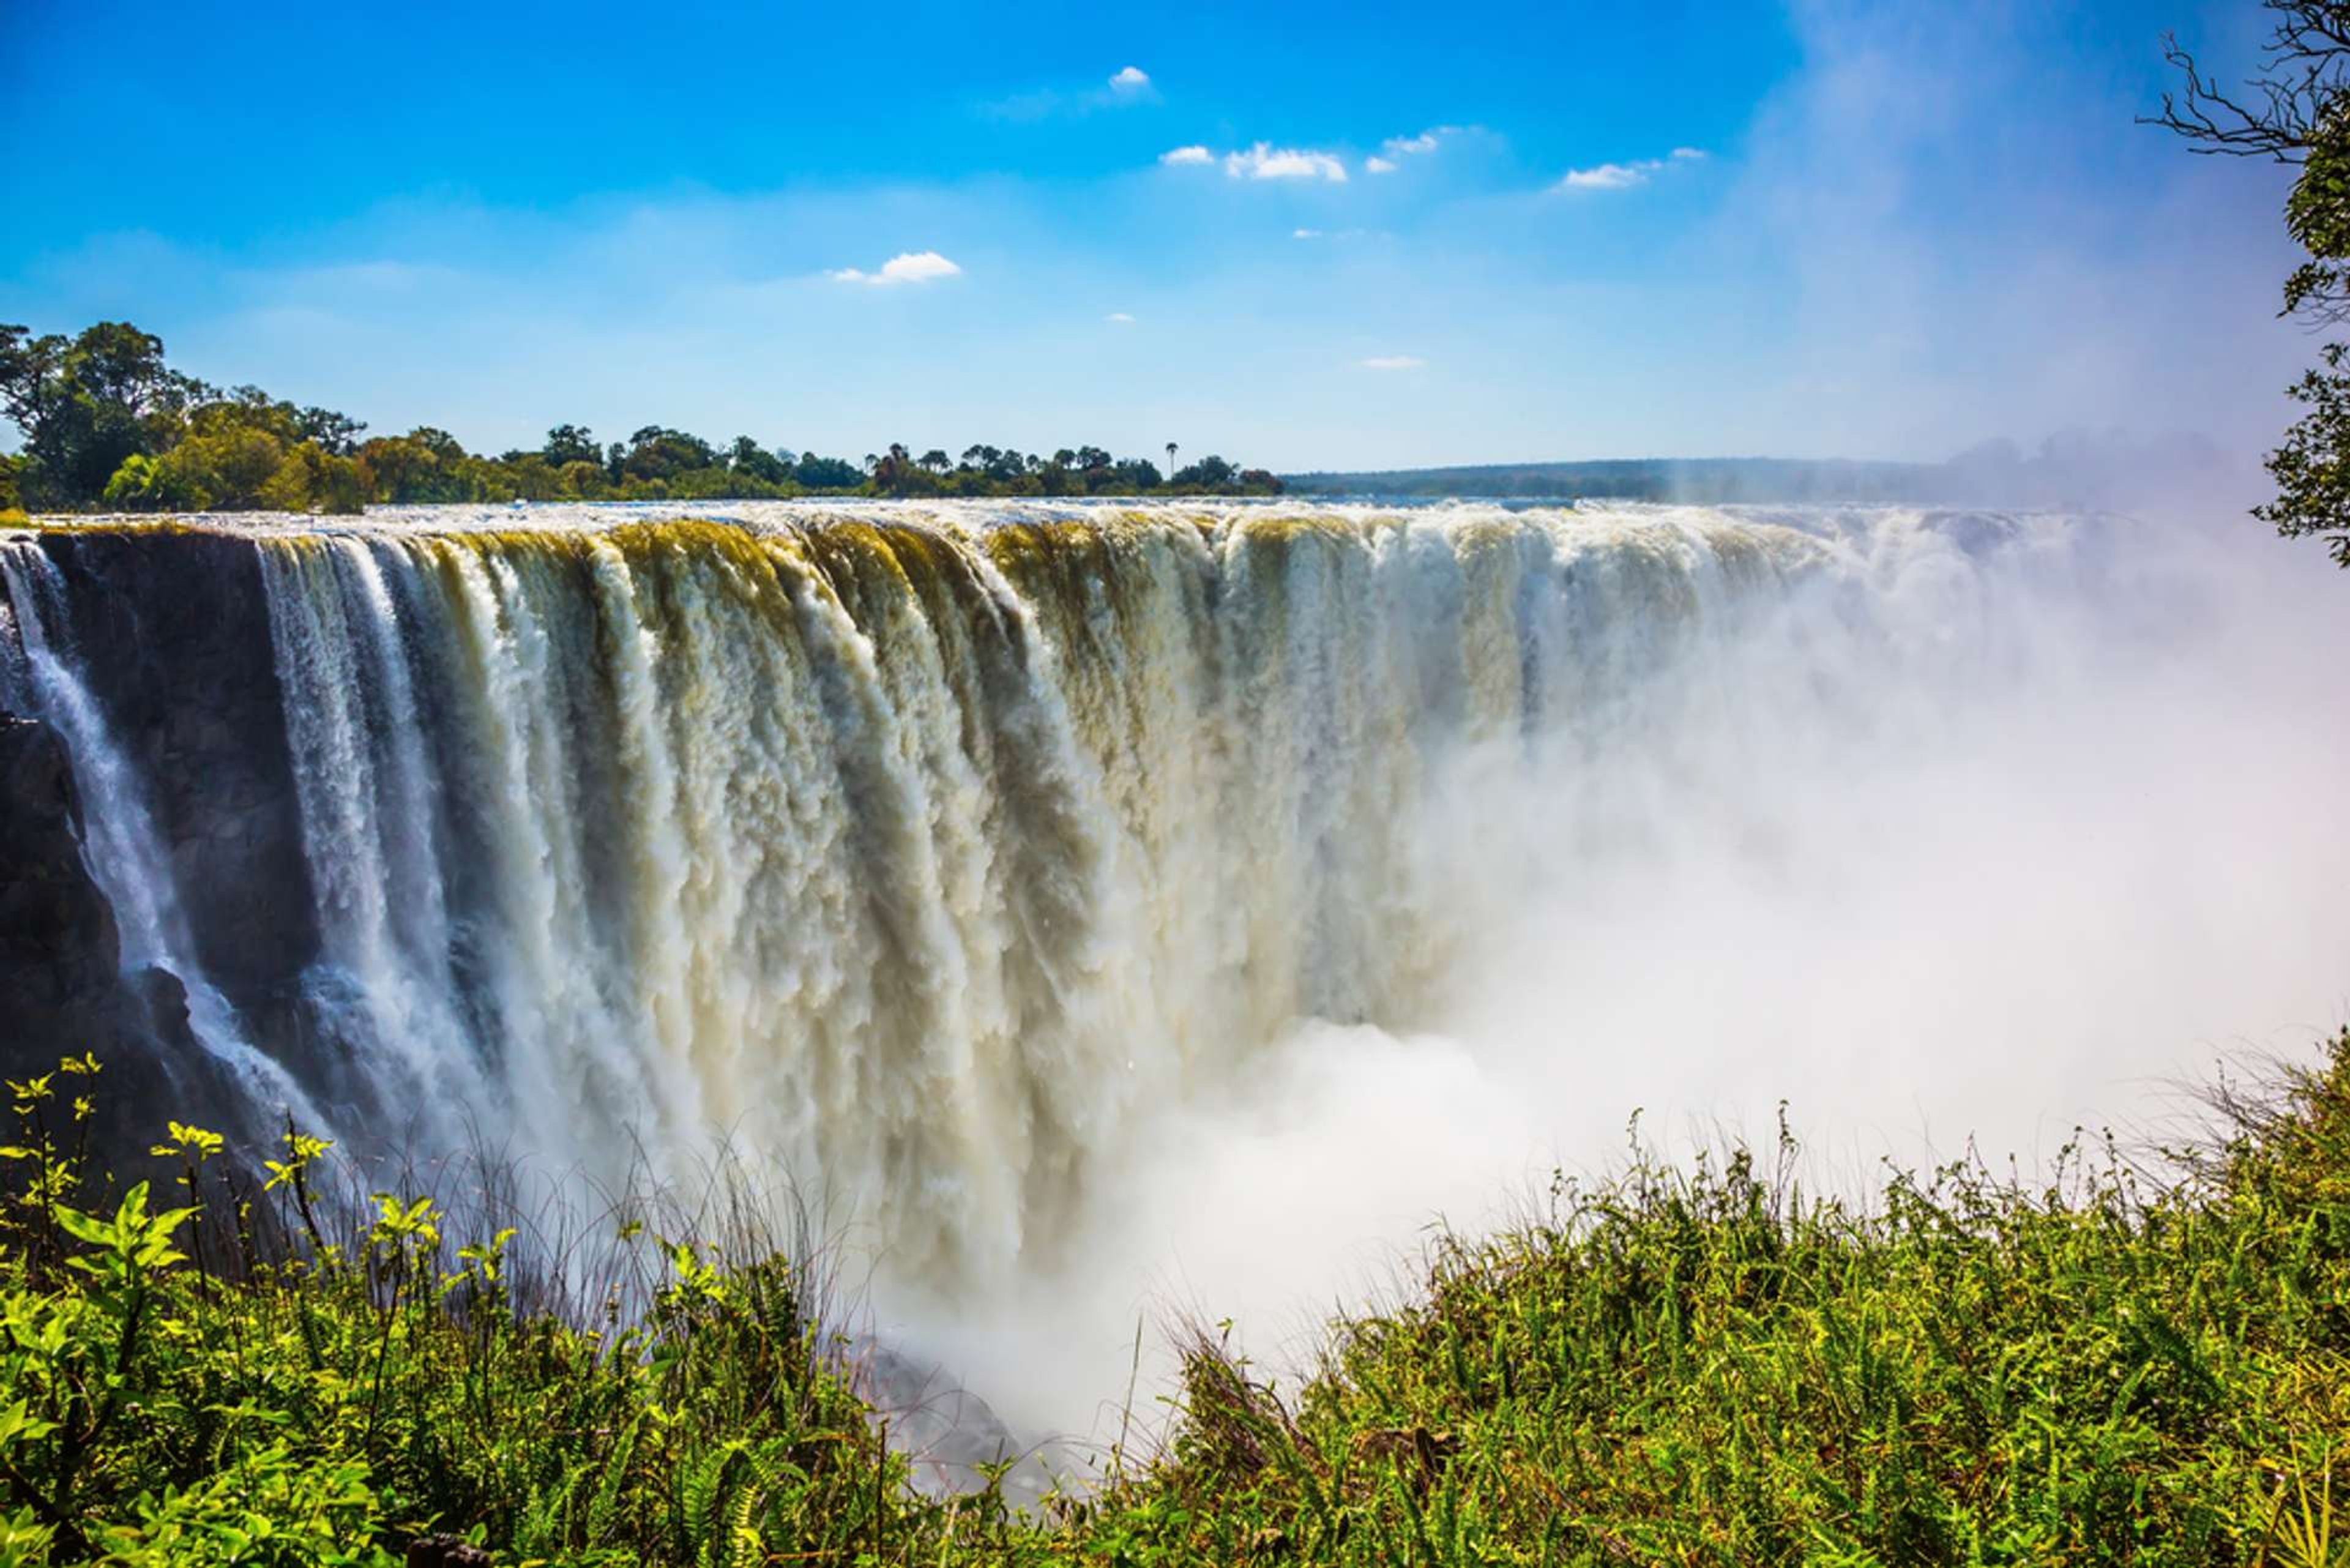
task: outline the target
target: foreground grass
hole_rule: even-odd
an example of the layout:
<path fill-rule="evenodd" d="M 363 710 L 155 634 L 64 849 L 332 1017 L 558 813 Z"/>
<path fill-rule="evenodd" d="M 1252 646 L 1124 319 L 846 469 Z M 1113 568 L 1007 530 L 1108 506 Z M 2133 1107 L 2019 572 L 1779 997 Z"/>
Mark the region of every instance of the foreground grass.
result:
<path fill-rule="evenodd" d="M 2350 1468 L 2350 1033 L 2264 1100 L 2226 1102 L 2228 1136 L 2156 1188 L 2110 1155 L 2070 1154 L 2046 1186 L 2027 1187 L 1969 1163 L 1894 1180 L 1868 1210 L 1806 1196 L 1744 1155 L 1678 1171 L 1645 1162 L 1597 1190 L 1560 1189 L 1546 1218 L 1487 1241 L 1440 1248 L 1415 1301 L 1335 1328 L 1320 1374 L 1286 1397 L 1207 1335 L 1191 1347 L 1169 1441 L 1083 1500 L 1048 1500 L 1040 1519 L 1014 1518 L 993 1491 L 947 1503 L 921 1500 L 841 1376 L 809 1280 L 738 1226 L 717 1246 L 622 1236 L 651 1259 L 628 1309 L 527 1304 L 503 1232 L 456 1247 L 432 1202 L 381 1197 L 358 1222 L 328 1220 L 318 1146 L 295 1137 L 262 1187 L 226 1169 L 209 1134 L 172 1128 L 184 1188 L 167 1210 L 143 1186 L 100 1204 L 70 1148 L 92 1064 L 14 1087 L 24 1122 L 0 1262 L 0 1563 L 355 1563 L 469 1561 L 446 1536 L 507 1563 L 2070 1563 L 2323 1564 L 2350 1562 L 2350 1530 L 2330 1517 Z"/>

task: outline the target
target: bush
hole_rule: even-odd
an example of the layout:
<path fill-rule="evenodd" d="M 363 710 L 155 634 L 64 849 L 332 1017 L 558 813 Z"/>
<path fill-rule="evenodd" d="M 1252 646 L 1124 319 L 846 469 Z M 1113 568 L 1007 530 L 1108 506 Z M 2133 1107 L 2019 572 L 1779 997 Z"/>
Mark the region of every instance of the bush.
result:
<path fill-rule="evenodd" d="M 2069 1563 L 2334 1564 L 2350 1549 L 2329 1508 L 2350 1467 L 2350 1045 L 2265 1096 L 2220 1091 L 2225 1137 L 2168 1158 L 2157 1182 L 2109 1145 L 2071 1147 L 2036 1186 L 1964 1162 L 1892 1178 L 1875 1207 L 1804 1195 L 1788 1139 L 1767 1172 L 1745 1151 L 1676 1170 L 1644 1158 L 1595 1190 L 1557 1181 L 1546 1212 L 1492 1240 L 1440 1243 L 1417 1300 L 1336 1326 L 1318 1374 L 1285 1398 L 1214 1332 L 1190 1343 L 1167 1446 L 1082 1500 L 1047 1498 L 1041 1519 L 1014 1520 L 996 1489 L 946 1503 L 918 1498 L 843 1377 L 818 1277 L 729 1205 L 697 1240 L 660 1241 L 632 1220 L 551 1274 L 508 1227 L 452 1248 L 436 1199 L 373 1192 L 357 1208 L 334 1197 L 350 1168 L 300 1133 L 248 1176 L 210 1132 L 173 1124 L 154 1154 L 179 1172 L 170 1206 L 141 1181 L 115 1193 L 82 1172 L 94 1061 L 10 1086 L 21 1125 L 0 1220 L 0 1562 L 384 1563 L 426 1532 L 453 1532 L 508 1563 Z M 567 1278 L 603 1293 L 573 1305 Z"/>

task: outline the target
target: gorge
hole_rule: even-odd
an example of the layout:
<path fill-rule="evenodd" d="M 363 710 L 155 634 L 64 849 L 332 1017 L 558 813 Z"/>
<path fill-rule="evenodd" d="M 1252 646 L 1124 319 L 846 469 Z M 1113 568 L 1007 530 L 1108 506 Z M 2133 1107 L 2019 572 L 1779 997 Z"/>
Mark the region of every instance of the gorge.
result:
<path fill-rule="evenodd" d="M 788 1174 L 873 1241 L 884 1295 L 965 1356 L 973 1302 L 1010 1303 L 1024 1334 L 1130 1335 L 1134 1278 L 1206 1244 L 1178 1217 L 1197 1206 L 1357 1241 L 1408 1219 L 1251 1183 L 1252 1139 L 1359 1196 L 1390 1165 L 1421 1212 L 1544 1158 L 1605 1158 L 1588 1136 L 1639 1106 L 1745 1115 L 1825 1074 L 1841 1128 L 1883 1127 L 1910 1096 L 2013 1137 L 2231 1029 L 2275 1029 L 2324 1002 L 2324 940 L 2306 929 L 2342 859 L 2292 852 L 2262 814 L 2182 844 L 2209 795 L 2290 796 L 2342 759 L 2340 729 L 2289 688 L 2251 702 L 2219 679 L 2259 662 L 2197 544 L 2116 517 L 1906 509 L 769 503 L 697 521 L 655 508 L 388 509 L 348 524 L 271 517 L 25 529 L 6 537 L 0 975 L 16 1009 L 9 1076 L 87 1047 L 121 1066 L 151 1119 L 190 1106 L 265 1141 L 288 1115 L 353 1149 L 427 1155 L 484 1142 L 605 1184 L 727 1156 Z M 1190 1283 L 1315 1285 L 1315 1244 L 1270 1241 L 1284 1269 L 1238 1245 Z M 2219 775 L 2155 715 L 2234 706 L 2241 754 Z M 2168 878 L 2142 912 L 2075 922 L 2126 879 Z M 1110 1357 L 1091 1352 L 1037 1410 L 1062 1418 Z M 1118 1282 L 1037 1307 L 1035 1282 L 1095 1279 L 1112 1257 Z M 1895 973 L 1874 944 L 1894 927 L 1909 938 Z"/>

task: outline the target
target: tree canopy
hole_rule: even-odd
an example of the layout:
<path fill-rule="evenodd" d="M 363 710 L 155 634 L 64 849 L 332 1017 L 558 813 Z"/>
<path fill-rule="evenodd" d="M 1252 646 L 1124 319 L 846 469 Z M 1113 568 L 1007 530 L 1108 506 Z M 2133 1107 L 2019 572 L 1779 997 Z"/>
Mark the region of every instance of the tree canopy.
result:
<path fill-rule="evenodd" d="M 1280 481 L 1211 456 L 1165 480 L 1157 465 L 1087 444 L 1045 458 L 985 444 L 966 448 L 959 463 L 937 446 L 914 458 L 904 442 L 858 462 L 773 446 L 743 434 L 723 447 L 688 431 L 651 423 L 607 446 L 578 423 L 556 424 L 538 449 L 476 455 L 448 431 L 429 426 L 363 440 L 364 423 L 335 410 L 277 400 L 255 386 L 223 389 L 169 368 L 161 338 L 125 322 L 99 322 L 69 337 L 0 324 L 0 411 L 23 433 L 23 454 L 0 461 L 0 509 L 355 512 L 370 504 L 775 498 L 814 493 L 904 496 L 1124 494 L 1170 490 L 1196 493 L 1277 493 Z"/>

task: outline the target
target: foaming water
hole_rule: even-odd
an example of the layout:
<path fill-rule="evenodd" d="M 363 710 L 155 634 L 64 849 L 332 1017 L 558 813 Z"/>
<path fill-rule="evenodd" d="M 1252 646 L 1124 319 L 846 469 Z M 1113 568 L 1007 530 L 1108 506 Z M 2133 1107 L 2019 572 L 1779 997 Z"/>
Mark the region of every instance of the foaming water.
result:
<path fill-rule="evenodd" d="M 605 527 L 257 533 L 322 945 L 309 986 L 384 1104 L 510 1114 L 530 1148 L 595 1171 L 616 1148 L 696 1151 L 720 1128 L 746 1154 L 822 1178 L 885 1239 L 894 1270 L 962 1284 L 1048 1256 L 1099 1162 L 1114 1156 L 1137 1105 L 1220 1080 L 1295 1017 L 1412 1021 L 1463 938 L 1456 876 L 1426 857 L 1421 822 L 1453 761 L 1482 746 L 1544 747 L 1668 661 L 1834 576 L 1835 549 L 1810 535 L 1711 519 L 1232 514 L 982 520 L 884 514 L 761 529 L 650 521 Z"/>
<path fill-rule="evenodd" d="M 796 1179 L 872 1248 L 883 1331 L 964 1371 L 1023 1428 L 1078 1427 L 1122 1388 L 1137 1310 L 1175 1300 L 1215 1316 L 1339 1300 L 1435 1210 L 1473 1221 L 1532 1175 L 1603 1161 L 1629 1110 L 1764 1126 L 1781 1095 L 1819 1110 L 1838 1158 L 1981 1133 L 2012 1147 L 2229 1038 L 2331 1023 L 2340 956 L 2322 935 L 2350 854 L 2293 805 L 2350 759 L 2310 649 L 2340 645 L 2339 618 L 2193 534 L 2104 519 L 1909 511 L 741 505 L 698 523 L 640 508 L 391 511 L 349 524 L 238 521 L 263 582 L 307 880 L 318 942 L 296 960 L 303 1023 L 282 1070 L 345 1122 L 452 1144 L 486 1122 L 550 1165 L 621 1181 L 639 1152 L 686 1169 L 718 1147 Z M 168 889 L 168 864 L 96 850 L 119 908 Z M 62 698 L 47 697 L 92 793 L 127 804 Z M 197 989 L 182 947 L 148 944 Z"/>

